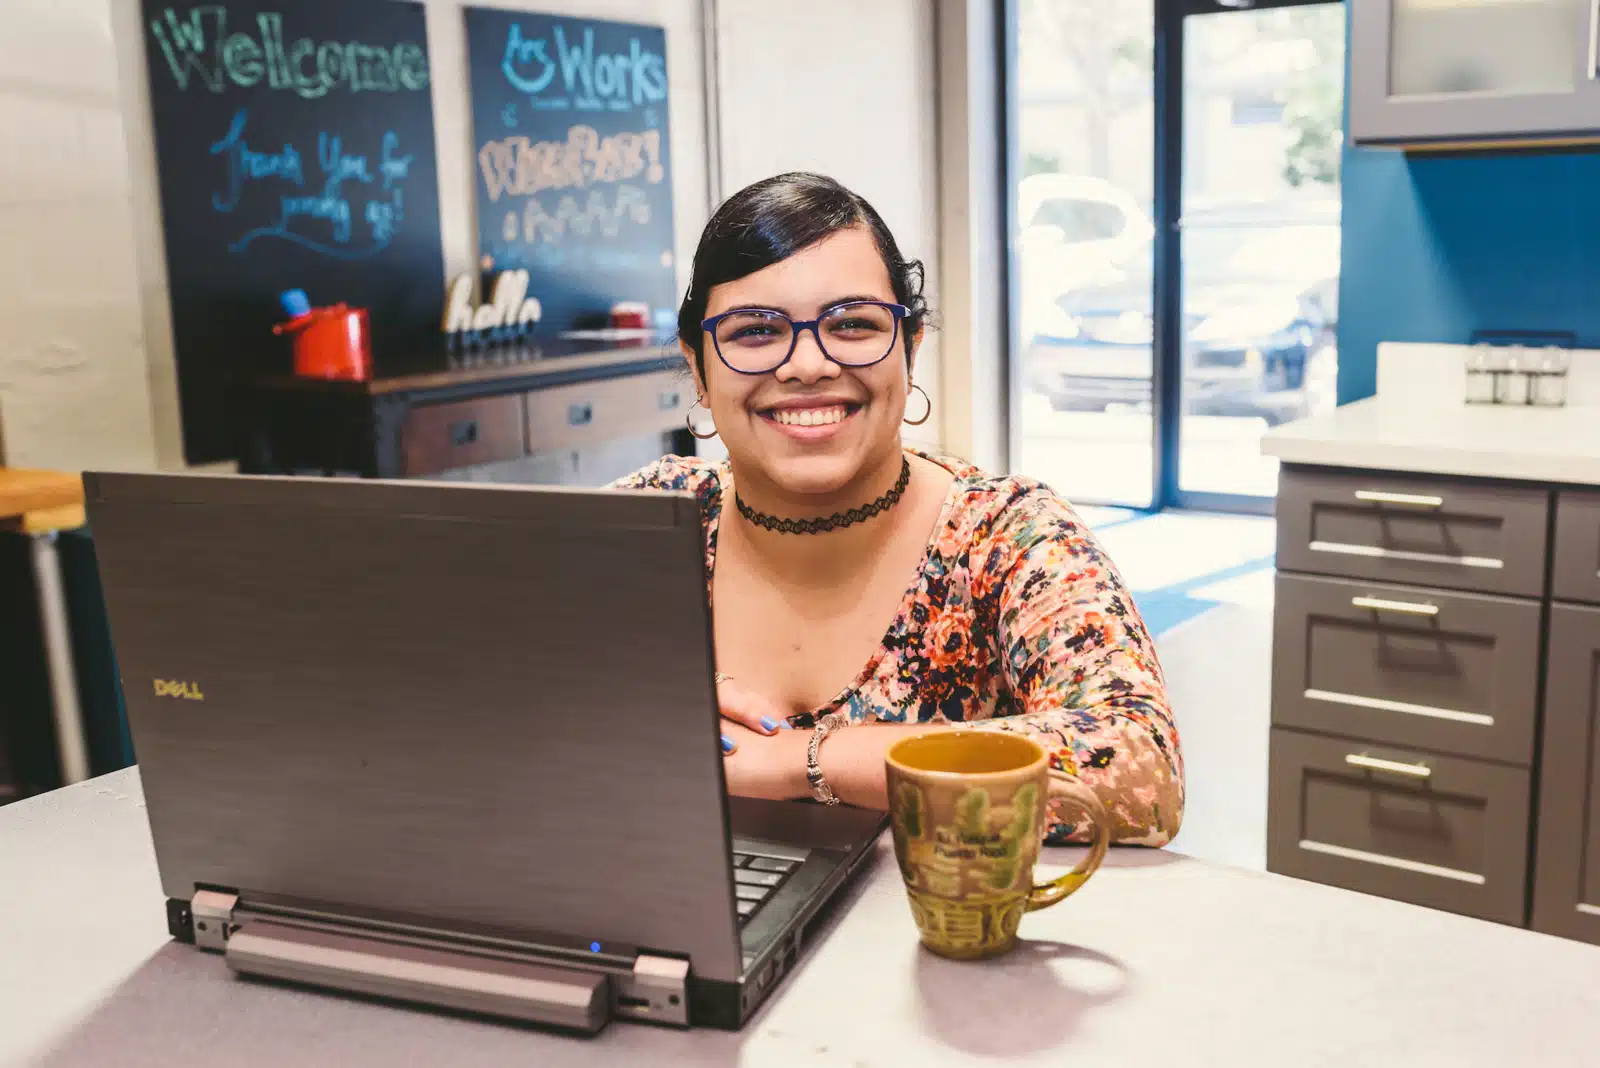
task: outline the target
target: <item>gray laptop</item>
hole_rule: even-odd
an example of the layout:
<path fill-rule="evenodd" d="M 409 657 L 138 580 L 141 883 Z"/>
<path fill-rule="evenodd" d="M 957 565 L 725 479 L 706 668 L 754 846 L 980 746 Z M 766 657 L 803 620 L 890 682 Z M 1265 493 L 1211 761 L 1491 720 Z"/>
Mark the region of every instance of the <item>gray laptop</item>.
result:
<path fill-rule="evenodd" d="M 886 824 L 882 814 L 802 803 L 761 802 L 725 797 L 700 521 L 691 495 L 233 476 L 88 474 L 87 498 L 171 931 L 178 938 L 222 953 L 239 974 L 594 1032 L 615 1018 L 738 1029 L 790 969 Z"/>

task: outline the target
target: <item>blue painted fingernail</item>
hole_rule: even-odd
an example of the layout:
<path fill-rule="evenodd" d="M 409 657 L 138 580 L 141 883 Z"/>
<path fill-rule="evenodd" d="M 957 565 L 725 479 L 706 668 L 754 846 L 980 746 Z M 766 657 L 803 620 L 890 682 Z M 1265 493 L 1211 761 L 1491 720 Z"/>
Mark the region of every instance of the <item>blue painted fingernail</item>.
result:
<path fill-rule="evenodd" d="M 721 745 L 724 753 L 731 753 L 734 748 L 734 743 L 732 739 L 725 735 L 721 735 Z"/>
<path fill-rule="evenodd" d="M 764 730 L 771 731 L 778 729 L 778 722 L 767 716 L 763 716 L 760 720 L 760 724 Z"/>

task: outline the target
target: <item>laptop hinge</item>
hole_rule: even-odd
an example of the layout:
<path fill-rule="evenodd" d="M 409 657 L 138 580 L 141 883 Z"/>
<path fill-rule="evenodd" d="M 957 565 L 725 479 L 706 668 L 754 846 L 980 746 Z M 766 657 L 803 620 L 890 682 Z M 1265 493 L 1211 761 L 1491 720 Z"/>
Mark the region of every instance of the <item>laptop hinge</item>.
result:
<path fill-rule="evenodd" d="M 190 902 L 194 942 L 200 948 L 225 953 L 230 968 L 239 973 L 524 1020 L 591 1033 L 600 1030 L 611 1016 L 674 1026 L 689 1026 L 689 959 L 645 951 L 635 953 L 633 960 L 590 966 L 574 965 L 569 958 L 541 955 L 534 945 L 520 952 L 456 943 L 437 937 L 401 936 L 348 927 L 327 919 L 311 920 L 260 912 L 240 903 L 237 893 L 199 889 Z"/>

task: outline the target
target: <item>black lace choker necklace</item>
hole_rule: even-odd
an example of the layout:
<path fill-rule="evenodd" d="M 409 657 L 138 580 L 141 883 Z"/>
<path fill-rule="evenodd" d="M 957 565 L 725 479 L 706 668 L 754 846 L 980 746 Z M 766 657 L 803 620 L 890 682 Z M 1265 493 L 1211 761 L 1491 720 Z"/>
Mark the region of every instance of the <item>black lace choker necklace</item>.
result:
<path fill-rule="evenodd" d="M 750 508 L 735 491 L 735 504 L 741 515 L 748 521 L 767 530 L 780 533 L 817 534 L 847 527 L 864 522 L 888 510 L 898 503 L 908 486 L 911 473 L 910 461 L 903 456 L 900 476 L 892 488 L 870 503 L 820 519 L 785 519 L 758 512 Z"/>

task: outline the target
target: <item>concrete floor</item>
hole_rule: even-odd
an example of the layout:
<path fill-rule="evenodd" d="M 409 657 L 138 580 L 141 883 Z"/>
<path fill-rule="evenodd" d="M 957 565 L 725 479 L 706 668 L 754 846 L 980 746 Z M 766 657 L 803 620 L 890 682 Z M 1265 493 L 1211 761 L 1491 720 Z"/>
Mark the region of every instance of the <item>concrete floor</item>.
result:
<path fill-rule="evenodd" d="M 1186 758 L 1187 802 L 1184 824 L 1172 848 L 1197 857 L 1257 870 L 1265 870 L 1266 795 L 1275 523 L 1269 518 L 1167 512 L 1152 516 L 1084 507 L 1079 511 L 1093 528 L 1121 572 L 1155 637 Z"/>

